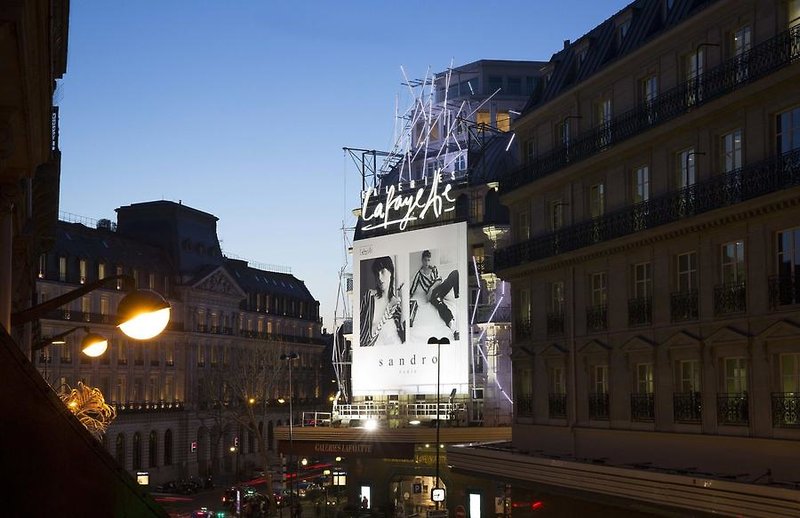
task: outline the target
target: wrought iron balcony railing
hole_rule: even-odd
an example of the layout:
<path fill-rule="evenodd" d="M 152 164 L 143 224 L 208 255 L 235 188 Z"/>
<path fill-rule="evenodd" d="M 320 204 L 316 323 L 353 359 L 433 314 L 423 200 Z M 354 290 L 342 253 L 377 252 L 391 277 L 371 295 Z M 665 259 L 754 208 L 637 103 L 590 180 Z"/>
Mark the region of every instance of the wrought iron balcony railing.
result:
<path fill-rule="evenodd" d="M 650 422 L 654 421 L 655 413 L 655 402 L 653 393 L 631 393 L 631 420 L 638 422 Z"/>
<path fill-rule="evenodd" d="M 628 314 L 629 326 L 638 326 L 647 325 L 652 322 L 652 297 L 636 297 L 628 300 Z"/>
<path fill-rule="evenodd" d="M 547 335 L 550 336 L 562 335 L 564 332 L 564 314 L 562 310 L 557 312 L 552 312 L 547 314 Z"/>
<path fill-rule="evenodd" d="M 785 306 L 789 305 L 800 304 L 800 275 L 778 275 L 769 278 L 769 292 L 770 306 L 774 309 L 780 306 Z"/>
<path fill-rule="evenodd" d="M 549 175 L 569 165 L 590 157 L 616 144 L 636 136 L 649 129 L 660 125 L 747 84 L 774 73 L 800 58 L 800 26 L 796 26 L 754 47 L 750 51 L 726 61 L 702 74 L 696 79 L 690 79 L 662 93 L 653 99 L 615 117 L 609 122 L 581 133 L 560 147 L 542 154 L 501 180 L 501 192 L 508 192 Z"/>
<path fill-rule="evenodd" d="M 518 318 L 514 324 L 515 336 L 517 340 L 527 340 L 531 338 L 533 330 L 531 318 Z"/>
<path fill-rule="evenodd" d="M 548 396 L 548 412 L 549 418 L 566 418 L 567 412 L 567 395 L 560 393 L 550 393 Z"/>
<path fill-rule="evenodd" d="M 687 217 L 734 205 L 760 196 L 800 185 L 800 148 L 725 174 L 717 175 L 688 187 L 661 195 L 635 205 L 631 205 L 610 213 L 523 241 L 499 250 L 495 254 L 495 272 L 524 263 L 542 259 L 632 234 L 639 231 L 679 221 Z"/>
<path fill-rule="evenodd" d="M 593 420 L 608 420 L 609 416 L 609 397 L 608 393 L 590 393 L 588 401 L 589 409 L 589 418 Z"/>
<path fill-rule="evenodd" d="M 607 305 L 598 305 L 596 306 L 591 306 L 586 308 L 586 321 L 587 329 L 591 332 L 603 331 L 607 329 L 607 319 L 608 309 Z"/>
<path fill-rule="evenodd" d="M 747 425 L 749 421 L 749 414 L 748 395 L 745 391 L 744 393 L 721 393 L 717 394 L 718 425 Z"/>
<path fill-rule="evenodd" d="M 720 315 L 734 313 L 738 313 L 746 311 L 746 282 L 729 283 L 715 286 L 714 291 L 714 309 L 716 315 Z"/>
<path fill-rule="evenodd" d="M 699 319 L 698 300 L 698 291 L 694 289 L 692 290 L 675 292 L 671 293 L 671 322 L 677 322 L 695 320 Z"/>
<path fill-rule="evenodd" d="M 700 423 L 702 416 L 702 404 L 700 392 L 687 392 L 685 393 L 673 393 L 673 399 L 674 421 L 681 423 Z"/>
<path fill-rule="evenodd" d="M 518 417 L 533 417 L 533 403 L 534 399 L 532 394 L 522 394 L 524 395 L 514 397 Z"/>
<path fill-rule="evenodd" d="M 773 426 L 778 427 L 787 427 L 791 428 L 800 427 L 800 392 L 780 392 L 778 393 L 772 393 L 771 397 L 772 401 L 772 408 Z"/>

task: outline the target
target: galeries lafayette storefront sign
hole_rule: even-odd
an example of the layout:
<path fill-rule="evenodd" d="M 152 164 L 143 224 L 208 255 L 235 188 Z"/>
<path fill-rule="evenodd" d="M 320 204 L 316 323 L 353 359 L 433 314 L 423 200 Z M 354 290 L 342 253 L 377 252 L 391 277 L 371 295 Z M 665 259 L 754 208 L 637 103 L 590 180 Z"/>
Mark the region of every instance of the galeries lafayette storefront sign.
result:
<path fill-rule="evenodd" d="M 385 201 L 376 201 L 380 192 L 375 189 L 369 189 L 363 194 L 361 215 L 364 225 L 361 230 L 366 231 L 380 229 L 388 229 L 396 225 L 400 231 L 405 230 L 409 222 L 428 219 L 439 219 L 445 214 L 455 210 L 455 199 L 451 193 L 452 185 L 447 183 L 442 186 L 442 173 L 434 175 L 430 184 L 426 181 L 425 185 L 414 192 L 407 194 L 397 191 L 394 185 L 387 187 Z"/>
<path fill-rule="evenodd" d="M 280 440 L 278 446 L 279 451 L 283 453 L 291 453 L 301 455 L 308 455 L 354 457 L 395 458 L 414 458 L 415 451 L 413 443 L 373 442 L 350 442 L 328 441 L 308 441 L 294 440 L 290 446 L 289 441 Z"/>

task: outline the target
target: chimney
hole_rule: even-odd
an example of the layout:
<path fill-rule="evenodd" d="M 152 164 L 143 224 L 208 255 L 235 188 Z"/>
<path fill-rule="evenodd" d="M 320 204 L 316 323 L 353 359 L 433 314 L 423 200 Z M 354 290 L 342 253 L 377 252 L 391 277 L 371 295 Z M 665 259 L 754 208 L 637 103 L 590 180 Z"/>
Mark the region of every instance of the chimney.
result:
<path fill-rule="evenodd" d="M 568 48 L 570 44 L 570 40 L 569 39 L 565 39 L 567 40 L 564 40 L 564 49 L 566 49 Z"/>

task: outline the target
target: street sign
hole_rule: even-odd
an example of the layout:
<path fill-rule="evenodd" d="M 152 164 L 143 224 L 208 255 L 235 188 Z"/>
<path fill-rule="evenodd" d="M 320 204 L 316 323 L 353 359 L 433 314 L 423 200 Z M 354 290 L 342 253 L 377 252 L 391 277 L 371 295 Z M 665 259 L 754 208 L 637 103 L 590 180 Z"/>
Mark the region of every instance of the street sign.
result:
<path fill-rule="evenodd" d="M 458 505 L 455 510 L 454 517 L 457 518 L 466 518 L 466 510 L 464 506 L 462 505 Z"/>
<path fill-rule="evenodd" d="M 435 502 L 443 502 L 445 499 L 445 489 L 443 488 L 433 488 L 431 491 L 431 500 Z"/>
<path fill-rule="evenodd" d="M 422 492 L 422 484 L 420 483 L 414 483 L 413 486 L 413 493 L 416 494 L 421 494 Z"/>

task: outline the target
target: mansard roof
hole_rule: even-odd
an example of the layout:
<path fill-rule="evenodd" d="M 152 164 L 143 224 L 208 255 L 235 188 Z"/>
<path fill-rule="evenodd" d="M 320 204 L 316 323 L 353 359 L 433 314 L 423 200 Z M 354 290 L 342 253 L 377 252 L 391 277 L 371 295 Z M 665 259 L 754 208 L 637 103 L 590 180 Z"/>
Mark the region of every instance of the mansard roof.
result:
<path fill-rule="evenodd" d="M 160 271 L 164 272 L 173 270 L 167 255 L 162 249 L 123 236 L 112 230 L 103 228 L 91 228 L 79 223 L 70 223 L 63 221 L 58 221 L 56 228 L 56 234 L 52 252 L 58 255 L 91 259 L 104 262 L 110 265 L 119 265 L 151 271 Z"/>
<path fill-rule="evenodd" d="M 316 301 L 309 291 L 304 282 L 289 274 L 259 269 L 250 267 L 246 261 L 226 258 L 225 267 L 243 290 L 249 293 L 266 293 L 284 296 L 314 302 Z"/>
<path fill-rule="evenodd" d="M 522 113 L 527 114 L 553 100 L 577 84 L 589 78 L 604 69 L 611 63 L 632 53 L 640 48 L 655 37 L 668 31 L 718 0 L 674 0 L 670 9 L 665 8 L 665 0 L 635 0 L 583 36 L 570 44 L 567 40 L 563 49 L 555 53 L 543 69 L 549 77 L 543 87 L 534 92 Z M 624 37 L 618 37 L 618 28 L 625 19 L 631 20 Z M 580 53 L 585 51 L 584 58 L 580 60 Z"/>

